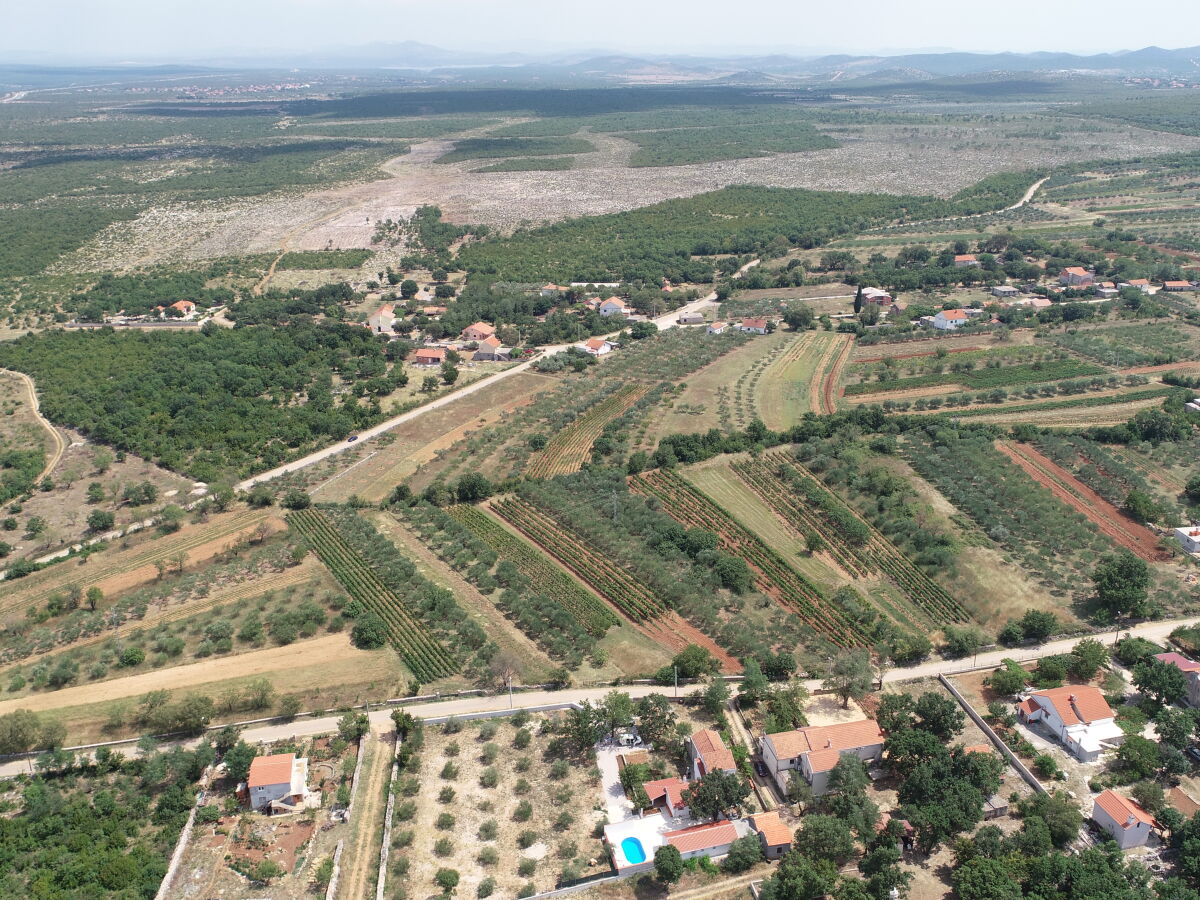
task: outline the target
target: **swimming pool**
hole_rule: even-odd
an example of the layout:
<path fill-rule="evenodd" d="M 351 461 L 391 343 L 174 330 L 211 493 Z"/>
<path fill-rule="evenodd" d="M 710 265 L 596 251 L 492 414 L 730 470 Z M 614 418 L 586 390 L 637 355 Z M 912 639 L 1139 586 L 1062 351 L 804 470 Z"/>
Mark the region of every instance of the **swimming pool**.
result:
<path fill-rule="evenodd" d="M 628 863 L 634 865 L 645 862 L 647 857 L 641 841 L 635 837 L 627 837 L 621 841 L 621 849 L 624 856 Z"/>

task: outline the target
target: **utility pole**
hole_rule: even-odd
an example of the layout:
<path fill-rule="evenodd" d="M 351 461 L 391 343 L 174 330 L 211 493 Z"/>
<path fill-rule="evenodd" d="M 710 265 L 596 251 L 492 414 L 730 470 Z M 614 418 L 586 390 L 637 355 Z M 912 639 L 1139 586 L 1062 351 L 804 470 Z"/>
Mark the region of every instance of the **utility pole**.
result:
<path fill-rule="evenodd" d="M 678 697 L 678 667 L 673 665 L 674 677 L 674 693 L 676 700 Z"/>

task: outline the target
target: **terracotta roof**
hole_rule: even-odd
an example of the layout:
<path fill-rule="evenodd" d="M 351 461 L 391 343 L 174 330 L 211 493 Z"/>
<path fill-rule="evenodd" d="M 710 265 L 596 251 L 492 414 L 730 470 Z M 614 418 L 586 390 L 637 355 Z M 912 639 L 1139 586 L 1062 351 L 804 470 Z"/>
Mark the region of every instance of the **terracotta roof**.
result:
<path fill-rule="evenodd" d="M 709 770 L 728 769 L 737 769 L 732 753 L 726 746 L 718 733 L 709 729 L 703 729 L 690 736 L 690 740 L 696 752 L 704 761 Z"/>
<path fill-rule="evenodd" d="M 866 719 L 857 721 L 824 726 L 811 726 L 791 731 L 768 735 L 779 759 L 791 759 L 814 751 L 827 750 L 840 751 L 875 745 L 883 742 L 883 735 L 876 720 Z"/>
<path fill-rule="evenodd" d="M 434 315 L 439 315 L 446 312 L 447 308 L 443 306 L 426 306 L 422 308 L 422 313 L 427 316 Z"/>
<path fill-rule="evenodd" d="M 1183 287 L 1190 288 L 1193 284 L 1188 281 L 1164 281 L 1164 287 Z"/>
<path fill-rule="evenodd" d="M 668 800 L 671 807 L 676 808 L 686 805 L 683 796 L 683 792 L 690 784 L 679 777 L 672 777 L 647 782 L 642 785 L 652 803 L 656 802 L 664 797 Z"/>
<path fill-rule="evenodd" d="M 195 308 L 195 302 L 185 300 L 181 300 L 171 304 L 171 307 L 182 310 L 186 310 Z"/>
<path fill-rule="evenodd" d="M 1026 699 L 1017 704 L 1018 713 L 1019 712 L 1027 716 L 1037 712 L 1040 710 L 1040 706 L 1031 699 Z"/>
<path fill-rule="evenodd" d="M 1166 792 L 1166 799 L 1169 805 L 1186 818 L 1190 820 L 1200 809 L 1200 804 L 1179 787 L 1173 787 Z"/>
<path fill-rule="evenodd" d="M 1149 279 L 1143 278 L 1138 279 L 1133 279 L 1126 282 L 1131 286 L 1147 286 L 1150 284 Z"/>
<path fill-rule="evenodd" d="M 1111 790 L 1106 790 L 1095 798 L 1095 805 L 1111 816 L 1122 829 L 1132 827 L 1139 823 L 1154 826 L 1156 823 L 1153 817 L 1135 802 L 1118 794 Z"/>
<path fill-rule="evenodd" d="M 955 261 L 976 261 L 976 256 L 973 254 L 959 254 L 954 257 Z"/>
<path fill-rule="evenodd" d="M 841 753 L 835 749 L 818 749 L 808 753 L 809 766 L 812 772 L 831 772 L 841 758 Z"/>
<path fill-rule="evenodd" d="M 993 747 L 989 744 L 973 744 L 963 748 L 964 753 L 981 753 L 990 754 L 994 752 Z"/>
<path fill-rule="evenodd" d="M 793 837 L 791 829 L 780 819 L 778 811 L 771 811 L 750 816 L 749 821 L 752 827 L 762 835 L 767 845 L 773 847 L 786 845 L 791 843 Z"/>
<path fill-rule="evenodd" d="M 765 318 L 759 317 L 755 317 L 753 318 L 746 318 L 742 320 L 742 326 L 749 328 L 765 328 L 767 324 Z"/>
<path fill-rule="evenodd" d="M 255 757 L 251 762 L 247 783 L 250 788 L 287 783 L 291 783 L 293 764 L 296 754 L 289 753 Z"/>
<path fill-rule="evenodd" d="M 605 339 L 597 337 L 589 339 L 585 342 L 585 346 L 591 349 L 599 350 L 608 343 Z"/>
<path fill-rule="evenodd" d="M 484 322 L 476 322 L 463 330 L 463 332 L 472 331 L 489 335 L 494 333 L 495 329 L 492 325 Z"/>
<path fill-rule="evenodd" d="M 478 342 L 479 346 L 482 347 L 497 348 L 501 346 L 501 340 L 494 335 L 492 335 Z"/>
<path fill-rule="evenodd" d="M 959 320 L 967 318 L 967 314 L 962 309 L 953 309 L 949 310 L 943 310 L 938 314 L 945 320 Z"/>
<path fill-rule="evenodd" d="M 682 853 L 692 852 L 720 847 L 732 843 L 738 836 L 735 826 L 728 820 L 721 821 L 665 833 L 665 839 Z"/>
<path fill-rule="evenodd" d="M 426 359 L 445 360 L 446 351 L 441 348 L 422 348 L 415 351 L 414 356 L 415 359 Z"/>
<path fill-rule="evenodd" d="M 627 305 L 623 299 L 614 296 L 606 299 L 600 305 L 617 305 L 624 309 Z"/>
<path fill-rule="evenodd" d="M 1156 654 L 1154 658 L 1162 662 L 1173 664 L 1185 673 L 1197 671 L 1200 671 L 1200 663 L 1189 660 L 1177 652 L 1165 652 L 1167 653 Z"/>
<path fill-rule="evenodd" d="M 1114 718 L 1114 713 L 1098 689 L 1088 685 L 1067 685 L 1062 687 L 1033 692 L 1030 697 L 1042 697 L 1050 701 L 1066 726 Z"/>
<path fill-rule="evenodd" d="M 1093 274 L 1082 267 L 1075 266 L 1077 267 L 1068 267 L 1063 270 L 1065 275 L 1066 274 L 1077 276 L 1088 276 Z"/>

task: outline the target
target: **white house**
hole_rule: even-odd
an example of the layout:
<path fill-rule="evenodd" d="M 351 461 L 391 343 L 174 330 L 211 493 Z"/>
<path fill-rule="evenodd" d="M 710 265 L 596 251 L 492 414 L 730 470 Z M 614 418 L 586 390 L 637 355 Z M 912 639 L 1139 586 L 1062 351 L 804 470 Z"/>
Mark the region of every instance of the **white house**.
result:
<path fill-rule="evenodd" d="M 1184 551 L 1190 554 L 1200 552 L 1200 527 L 1193 526 L 1174 528 L 1174 534 L 1177 540 Z M 1199 409 L 1200 407 L 1200 402 L 1192 401 Z"/>
<path fill-rule="evenodd" d="M 862 298 L 864 302 L 883 306 L 893 303 L 893 297 L 889 292 L 875 287 L 867 287 L 862 290 Z"/>
<path fill-rule="evenodd" d="M 614 344 L 602 338 L 596 337 L 576 345 L 580 349 L 589 354 L 595 356 L 599 356 L 606 355 L 614 350 L 615 346 Z"/>
<path fill-rule="evenodd" d="M 1140 278 L 1118 283 L 1117 287 L 1122 288 L 1133 287 L 1145 294 L 1153 294 L 1154 290 L 1148 279 Z"/>
<path fill-rule="evenodd" d="M 304 805 L 308 797 L 308 758 L 298 758 L 292 753 L 256 757 L 251 763 L 247 781 L 247 794 L 251 807 L 257 811 L 288 811 Z"/>
<path fill-rule="evenodd" d="M 1104 749 L 1111 749 L 1123 742 L 1125 734 L 1115 721 L 1115 716 L 1099 689 L 1088 685 L 1067 685 L 1062 687 L 1033 692 L 1017 706 L 1022 720 L 1028 723 L 1041 722 L 1061 741 L 1066 749 L 1083 762 L 1094 762 Z"/>
<path fill-rule="evenodd" d="M 1181 670 L 1187 679 L 1188 687 L 1187 702 L 1194 707 L 1200 707 L 1200 663 L 1190 660 L 1176 652 L 1167 652 L 1155 655 L 1156 659 L 1162 662 L 1174 665 Z"/>
<path fill-rule="evenodd" d="M 643 787 L 652 805 L 661 810 L 669 817 L 682 818 L 689 816 L 689 811 L 683 797 L 683 793 L 689 786 L 689 782 L 677 777 L 672 777 L 643 783 Z"/>
<path fill-rule="evenodd" d="M 393 325 L 395 321 L 394 308 L 394 304 L 384 304 L 368 316 L 367 321 L 368 326 L 372 332 L 390 334 L 393 330 Z"/>
<path fill-rule="evenodd" d="M 827 791 L 829 774 L 843 754 L 856 756 L 865 761 L 878 761 L 882 756 L 884 736 L 875 720 L 861 720 L 825 726 L 812 726 L 790 731 L 765 735 L 761 741 L 761 753 L 763 761 L 779 789 L 786 795 L 790 771 L 799 770 L 817 796 Z"/>
<path fill-rule="evenodd" d="M 729 326 L 727 322 L 714 322 L 708 326 L 707 331 L 708 334 L 723 334 Z"/>
<path fill-rule="evenodd" d="M 954 267 L 958 268 L 969 267 L 979 267 L 982 265 L 974 254 L 959 254 L 954 256 Z"/>
<path fill-rule="evenodd" d="M 729 819 L 664 833 L 666 842 L 676 847 L 684 860 L 701 856 L 717 858 L 727 855 L 733 842 L 744 832 L 749 832 L 748 824 L 741 820 L 736 824 Z"/>
<path fill-rule="evenodd" d="M 952 309 L 950 310 L 943 310 L 936 314 L 932 319 L 932 323 L 935 328 L 942 330 L 952 330 L 956 329 L 968 321 L 968 315 L 963 309 Z"/>
<path fill-rule="evenodd" d="M 1081 267 L 1065 267 L 1060 274 L 1060 283 L 1066 286 L 1080 287 L 1092 285 L 1095 277 L 1093 273 Z"/>
<path fill-rule="evenodd" d="M 718 733 L 710 729 L 703 729 L 687 737 L 686 746 L 690 773 L 693 779 L 699 779 L 709 772 L 722 771 L 731 774 L 736 773 L 736 764 L 732 753 L 726 746 Z"/>
<path fill-rule="evenodd" d="M 1142 807 L 1130 799 L 1124 797 L 1111 790 L 1105 790 L 1096 797 L 1091 817 L 1096 824 L 1110 834 L 1122 850 L 1145 845 L 1156 825 L 1154 818 Z"/>
<path fill-rule="evenodd" d="M 761 334 L 768 334 L 767 319 L 760 317 L 752 317 L 743 319 L 738 327 L 740 331 L 748 333 Z"/>
<path fill-rule="evenodd" d="M 510 348 L 504 347 L 498 337 L 493 335 L 478 342 L 478 346 L 473 355 L 473 359 L 479 361 L 496 361 L 509 359 L 511 354 Z"/>
<path fill-rule="evenodd" d="M 604 300 L 599 304 L 598 311 L 600 315 L 605 317 L 617 315 L 622 316 L 628 316 L 630 312 L 629 306 L 623 299 L 614 296 Z"/>

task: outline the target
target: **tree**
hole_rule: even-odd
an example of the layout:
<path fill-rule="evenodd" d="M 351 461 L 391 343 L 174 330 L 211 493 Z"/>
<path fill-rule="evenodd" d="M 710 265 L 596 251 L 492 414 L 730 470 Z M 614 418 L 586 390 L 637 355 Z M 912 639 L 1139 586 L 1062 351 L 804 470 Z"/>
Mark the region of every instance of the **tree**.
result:
<path fill-rule="evenodd" d="M 681 679 L 693 679 L 719 672 L 719 663 L 708 649 L 691 643 L 673 658 L 672 664 Z"/>
<path fill-rule="evenodd" d="M 401 282 L 400 287 L 401 297 L 406 300 L 414 297 L 419 292 L 419 284 L 414 280 L 410 279 L 406 279 Z"/>
<path fill-rule="evenodd" d="M 1188 688 L 1186 676 L 1177 666 L 1154 658 L 1150 658 L 1136 664 L 1133 669 L 1133 682 L 1136 687 L 1158 705 L 1163 706 L 1174 704 L 1186 697 Z"/>
<path fill-rule="evenodd" d="M 351 712 L 345 713 L 338 723 L 338 732 L 340 737 L 347 742 L 353 742 L 358 740 L 369 731 L 369 720 L 367 714 Z"/>
<path fill-rule="evenodd" d="M 94 533 L 100 533 L 109 530 L 114 526 L 115 518 L 113 513 L 105 510 L 92 510 L 87 517 L 87 524 L 88 530 Z"/>
<path fill-rule="evenodd" d="M 684 792 L 684 800 L 694 816 L 700 819 L 716 820 L 737 809 L 749 795 L 751 788 L 737 775 L 718 770 L 706 774 L 700 779 L 692 783 Z"/>
<path fill-rule="evenodd" d="M 258 753 L 256 747 L 240 740 L 226 751 L 223 758 L 227 776 L 234 784 L 245 781 L 248 776 L 250 765 Z"/>
<path fill-rule="evenodd" d="M 643 739 L 657 750 L 665 749 L 677 735 L 678 717 L 668 699 L 660 694 L 649 694 L 638 701 L 636 709 L 639 731 Z"/>
<path fill-rule="evenodd" d="M 750 834 L 733 841 L 728 854 L 721 864 L 722 871 L 731 874 L 735 874 L 747 871 L 763 859 L 763 848 L 762 843 L 756 834 Z"/>
<path fill-rule="evenodd" d="M 1098 606 L 1113 617 L 1128 616 L 1141 616 L 1145 614 L 1150 580 L 1148 563 L 1126 550 L 1102 557 L 1092 574 Z"/>
<path fill-rule="evenodd" d="M 881 730 L 888 734 L 893 734 L 905 729 L 911 728 L 915 722 L 915 699 L 908 693 L 887 693 L 882 696 L 876 712 L 876 720 Z"/>
<path fill-rule="evenodd" d="M 86 496 L 87 502 L 91 504 L 103 502 L 106 496 L 103 485 L 99 482 L 93 482 L 88 485 Z"/>
<path fill-rule="evenodd" d="M 634 704 L 628 692 L 611 691 L 604 698 L 598 710 L 601 716 L 606 732 L 611 735 L 615 734 L 618 729 L 627 727 L 633 723 L 634 715 Z"/>
<path fill-rule="evenodd" d="M 985 683 L 995 692 L 1002 695 L 1013 695 L 1020 691 L 1025 685 L 1029 674 L 1014 660 L 1006 658 L 1002 662 L 1002 666 L 985 679 Z"/>
<path fill-rule="evenodd" d="M 980 630 L 972 626 L 964 626 L 960 627 L 948 624 L 942 629 L 946 644 L 946 654 L 952 658 L 961 658 L 975 654 L 983 644 L 984 636 Z"/>
<path fill-rule="evenodd" d="M 1160 763 L 1159 748 L 1154 742 L 1140 735 L 1128 735 L 1118 749 L 1116 756 L 1119 767 L 1130 773 L 1137 778 L 1151 778 L 1157 773 Z"/>
<path fill-rule="evenodd" d="M 873 688 L 873 675 L 869 654 L 863 650 L 844 650 L 834 659 L 829 675 L 823 682 L 824 688 L 833 692 L 841 699 L 843 708 L 847 708 L 851 699 L 857 700 L 866 696 Z"/>
<path fill-rule="evenodd" d="M 743 679 L 739 686 L 738 700 L 749 705 L 755 705 L 766 697 L 770 689 L 770 683 L 762 671 L 761 665 L 756 658 L 751 657 L 744 662 Z"/>
<path fill-rule="evenodd" d="M 447 385 L 453 385 L 457 380 L 459 376 L 459 371 L 451 362 L 447 361 L 442 364 L 441 371 L 441 375 L 443 382 Z"/>
<path fill-rule="evenodd" d="M 485 499 L 491 495 L 494 489 L 492 483 L 485 476 L 478 472 L 469 472 L 461 477 L 456 484 L 455 493 L 459 503 L 475 503 Z"/>
<path fill-rule="evenodd" d="M 24 752 L 32 748 L 40 732 L 40 720 L 34 712 L 26 709 L 19 709 L 0 717 L 0 754 L 12 754 Z"/>
<path fill-rule="evenodd" d="M 88 588 L 85 595 L 88 606 L 91 611 L 96 611 L 99 604 L 103 601 L 104 597 L 103 591 L 99 587 L 93 586 Z"/>
<path fill-rule="evenodd" d="M 916 701 L 914 710 L 919 720 L 918 727 L 933 734 L 942 740 L 948 742 L 961 731 L 965 725 L 965 716 L 958 704 L 951 699 L 932 692 L 925 692 Z"/>
<path fill-rule="evenodd" d="M 458 871 L 448 868 L 439 868 L 434 877 L 434 881 L 442 890 L 444 894 L 449 895 L 459 883 L 460 879 L 460 875 Z"/>
<path fill-rule="evenodd" d="M 1085 638 L 1077 643 L 1072 650 L 1069 659 L 1069 670 L 1072 678 L 1078 681 L 1088 681 L 1092 679 L 1098 670 L 1108 662 L 1109 656 L 1108 649 L 1098 641 L 1092 638 Z"/>
<path fill-rule="evenodd" d="M 1134 785 L 1131 791 L 1132 798 L 1142 807 L 1157 816 L 1165 804 L 1165 796 L 1162 786 L 1152 781 L 1141 781 Z"/>
<path fill-rule="evenodd" d="M 1133 489 L 1128 494 L 1125 501 L 1124 508 L 1132 518 L 1141 523 L 1154 523 L 1162 513 L 1158 503 L 1147 493 L 1137 489 Z"/>
<path fill-rule="evenodd" d="M 655 850 L 654 863 L 656 876 L 663 884 L 674 884 L 680 880 L 684 871 L 684 864 L 680 851 L 673 844 L 664 844 Z"/>
<path fill-rule="evenodd" d="M 380 616 L 373 612 L 368 610 L 357 618 L 351 632 L 351 638 L 353 645 L 361 649 L 377 649 L 384 646 L 387 642 L 388 636 L 388 629 L 386 624 Z"/>
<path fill-rule="evenodd" d="M 715 717 L 721 714 L 731 695 L 731 691 L 725 679 L 719 675 L 714 675 L 709 680 L 703 694 L 702 705 L 706 712 Z"/>
<path fill-rule="evenodd" d="M 759 900 L 820 900 L 828 895 L 833 888 L 837 874 L 836 867 L 828 861 L 810 859 L 799 853 L 791 852 L 785 855 L 774 875 L 763 883 Z"/>
<path fill-rule="evenodd" d="M 264 859 L 254 865 L 249 875 L 251 880 L 268 886 L 272 880 L 286 874 L 285 870 L 272 860 Z"/>
<path fill-rule="evenodd" d="M 423 378 L 421 390 L 424 393 L 431 393 L 437 390 L 439 382 L 437 376 L 429 375 Z"/>
<path fill-rule="evenodd" d="M 841 820 L 830 815 L 815 814 L 804 817 L 803 828 L 795 836 L 793 846 L 795 851 L 812 858 L 832 862 L 838 867 L 851 859 L 855 851 L 855 842 L 849 827 Z"/>
<path fill-rule="evenodd" d="M 1021 626 L 1025 637 L 1038 643 L 1042 643 L 1056 631 L 1059 623 L 1056 616 L 1052 613 L 1044 611 L 1028 609 L 1020 621 Z"/>
<path fill-rule="evenodd" d="M 975 857 L 956 869 L 953 874 L 953 883 L 956 891 L 961 900 L 1021 900 L 1023 894 L 1019 882 L 1015 880 L 1016 873 L 1009 861 L 982 857 Z"/>
<path fill-rule="evenodd" d="M 853 310 L 856 316 L 860 313 L 863 307 L 863 288 L 861 284 L 857 288 L 853 303 Z"/>
<path fill-rule="evenodd" d="M 302 510 L 311 507 L 312 503 L 311 498 L 307 492 L 299 489 L 291 489 L 286 492 L 281 503 L 285 508 L 293 510 Z"/>

